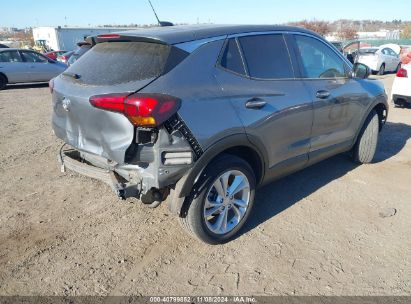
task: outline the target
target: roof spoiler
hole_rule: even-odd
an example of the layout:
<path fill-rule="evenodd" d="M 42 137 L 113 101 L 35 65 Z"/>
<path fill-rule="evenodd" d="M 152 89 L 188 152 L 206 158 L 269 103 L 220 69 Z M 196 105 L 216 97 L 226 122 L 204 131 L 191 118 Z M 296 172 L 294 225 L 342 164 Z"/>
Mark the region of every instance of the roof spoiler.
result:
<path fill-rule="evenodd" d="M 166 42 L 153 37 L 128 35 L 127 35 L 126 31 L 122 33 L 117 33 L 103 34 L 91 37 L 87 37 L 86 41 L 89 42 L 91 38 L 93 47 L 96 44 L 104 42 L 142 42 L 155 43 L 167 45 L 168 43 Z"/>

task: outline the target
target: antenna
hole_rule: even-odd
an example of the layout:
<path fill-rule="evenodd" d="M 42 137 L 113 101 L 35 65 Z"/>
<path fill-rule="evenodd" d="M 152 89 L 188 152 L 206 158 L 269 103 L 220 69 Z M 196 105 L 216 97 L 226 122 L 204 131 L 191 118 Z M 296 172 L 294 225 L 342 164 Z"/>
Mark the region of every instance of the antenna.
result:
<path fill-rule="evenodd" d="M 148 1 L 150 5 L 157 20 L 159 25 L 161 26 L 161 23 L 159 19 L 153 6 L 150 0 L 148 0 Z"/>
<path fill-rule="evenodd" d="M 165 21 L 160 21 L 156 12 L 150 0 L 148 0 L 149 3 L 157 20 L 159 25 L 162 26 L 173 26 L 173 23 Z"/>

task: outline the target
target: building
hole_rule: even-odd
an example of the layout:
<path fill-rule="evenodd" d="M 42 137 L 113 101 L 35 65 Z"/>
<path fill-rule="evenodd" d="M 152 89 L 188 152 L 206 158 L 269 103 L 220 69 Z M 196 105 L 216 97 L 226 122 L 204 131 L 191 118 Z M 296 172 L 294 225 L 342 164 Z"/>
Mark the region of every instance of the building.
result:
<path fill-rule="evenodd" d="M 359 39 L 368 40 L 395 40 L 400 39 L 400 31 L 398 30 L 391 30 L 393 31 L 387 30 L 379 30 L 381 31 L 373 32 L 358 32 L 358 35 Z"/>
<path fill-rule="evenodd" d="M 47 45 L 54 50 L 74 50 L 77 43 L 83 41 L 86 37 L 106 33 L 123 31 L 135 29 L 133 28 L 127 28 L 101 27 L 91 28 L 69 27 L 62 27 L 37 27 L 33 28 L 33 40 L 45 40 Z"/>

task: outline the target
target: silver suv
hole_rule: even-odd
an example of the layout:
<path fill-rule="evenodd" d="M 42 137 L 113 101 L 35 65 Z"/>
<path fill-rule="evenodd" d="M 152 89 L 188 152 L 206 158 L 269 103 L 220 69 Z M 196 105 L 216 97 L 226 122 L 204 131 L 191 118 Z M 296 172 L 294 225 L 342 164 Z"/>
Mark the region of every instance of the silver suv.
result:
<path fill-rule="evenodd" d="M 386 120 L 388 108 L 386 94 L 380 82 L 367 79 L 370 70 L 362 64 L 352 65 L 338 50 L 315 33 L 299 28 L 280 26 L 208 26 L 200 25 L 149 29 L 96 36 L 96 45 L 50 84 L 53 95 L 53 127 L 55 134 L 67 144 L 60 154 L 63 170 L 67 168 L 107 182 L 121 198 L 136 197 L 153 208 L 167 199 L 170 211 L 178 216 L 184 228 L 202 241 L 212 244 L 225 242 L 233 238 L 246 221 L 252 209 L 256 187 L 267 183 L 339 153 L 350 151 L 355 161 L 362 163 L 371 162 L 376 149 L 379 132 Z"/>

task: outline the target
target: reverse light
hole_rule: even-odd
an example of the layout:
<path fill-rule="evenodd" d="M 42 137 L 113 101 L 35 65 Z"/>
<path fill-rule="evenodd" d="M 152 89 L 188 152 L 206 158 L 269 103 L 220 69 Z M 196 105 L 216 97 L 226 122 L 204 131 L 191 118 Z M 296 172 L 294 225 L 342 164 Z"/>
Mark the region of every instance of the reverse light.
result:
<path fill-rule="evenodd" d="M 399 69 L 396 75 L 397 77 L 406 78 L 408 77 L 408 74 L 406 69 L 400 68 L 402 69 Z"/>
<path fill-rule="evenodd" d="M 175 97 L 163 94 L 144 94 L 136 93 L 131 95 L 125 94 L 111 94 L 92 96 L 89 101 L 95 107 L 101 109 L 120 113 L 126 116 L 134 126 L 139 126 L 152 127 L 160 125 L 178 111 L 181 103 L 180 99 Z"/>

